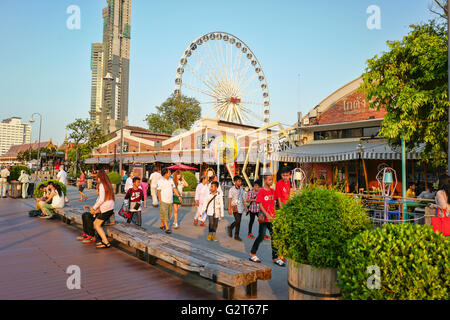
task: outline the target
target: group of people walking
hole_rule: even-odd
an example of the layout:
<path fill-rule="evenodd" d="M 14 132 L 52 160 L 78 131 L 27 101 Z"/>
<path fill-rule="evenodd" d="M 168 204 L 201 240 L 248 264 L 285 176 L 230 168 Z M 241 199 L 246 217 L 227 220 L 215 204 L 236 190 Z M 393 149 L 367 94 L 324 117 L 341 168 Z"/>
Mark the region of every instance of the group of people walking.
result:
<path fill-rule="evenodd" d="M 255 240 L 250 253 L 250 261 L 257 263 L 262 262 L 256 255 L 262 241 L 271 239 L 273 231 L 272 222 L 275 217 L 275 208 L 277 203 L 280 209 L 290 198 L 291 185 L 290 182 L 290 171 L 283 168 L 281 174 L 282 178 L 277 184 L 275 189 L 273 189 L 273 175 L 267 175 L 263 177 L 264 184 L 255 181 L 253 188 L 246 197 L 242 185 L 244 180 L 239 176 L 235 176 L 233 180 L 234 186 L 229 190 L 228 201 L 228 214 L 233 215 L 234 220 L 230 225 L 226 226 L 226 231 L 229 237 L 233 239 L 233 230 L 235 240 L 242 241 L 240 237 L 240 230 L 243 213 L 249 216 L 248 234 L 248 238 Z M 209 179 L 205 176 L 200 179 L 200 183 L 197 187 L 195 197 L 197 209 L 194 219 L 194 226 L 205 226 L 206 219 L 209 219 L 209 224 L 208 241 L 218 241 L 216 234 L 218 225 L 218 221 L 224 219 L 224 206 L 223 193 L 217 180 L 217 176 L 214 175 Z M 274 263 L 280 266 L 285 266 L 285 260 L 279 256 L 275 247 L 272 242 L 272 258 Z M 255 239 L 252 230 L 256 217 L 259 223 L 258 237 Z M 266 231 L 269 231 L 270 236 L 266 235 Z"/>

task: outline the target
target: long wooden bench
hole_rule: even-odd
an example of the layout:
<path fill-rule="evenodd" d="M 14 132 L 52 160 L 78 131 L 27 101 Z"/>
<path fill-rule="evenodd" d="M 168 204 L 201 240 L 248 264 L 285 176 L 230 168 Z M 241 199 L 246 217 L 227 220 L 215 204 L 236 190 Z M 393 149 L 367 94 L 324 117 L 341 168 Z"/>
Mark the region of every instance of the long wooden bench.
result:
<path fill-rule="evenodd" d="M 148 231 L 134 225 L 119 222 L 111 226 L 105 226 L 104 229 L 108 237 L 136 250 L 137 257 L 144 259 L 154 265 L 158 259 L 183 270 L 195 273 L 222 286 L 222 291 L 224 299 L 234 299 L 235 287 L 242 286 L 246 286 L 247 297 L 257 297 L 257 280 L 270 280 L 272 269 L 262 264 L 257 264 L 205 247 L 197 245 L 157 232 Z M 63 221 L 69 224 L 82 224 L 81 211 L 71 208 L 57 210 L 57 213 Z"/>

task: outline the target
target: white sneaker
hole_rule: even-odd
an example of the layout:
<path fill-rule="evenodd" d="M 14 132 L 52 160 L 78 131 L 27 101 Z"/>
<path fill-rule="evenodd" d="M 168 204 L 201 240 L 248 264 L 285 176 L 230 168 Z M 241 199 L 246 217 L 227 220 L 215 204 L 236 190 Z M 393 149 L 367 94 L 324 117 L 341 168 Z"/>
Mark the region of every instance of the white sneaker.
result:
<path fill-rule="evenodd" d="M 173 228 L 178 229 L 178 225 L 179 224 L 175 223 L 173 224 Z"/>

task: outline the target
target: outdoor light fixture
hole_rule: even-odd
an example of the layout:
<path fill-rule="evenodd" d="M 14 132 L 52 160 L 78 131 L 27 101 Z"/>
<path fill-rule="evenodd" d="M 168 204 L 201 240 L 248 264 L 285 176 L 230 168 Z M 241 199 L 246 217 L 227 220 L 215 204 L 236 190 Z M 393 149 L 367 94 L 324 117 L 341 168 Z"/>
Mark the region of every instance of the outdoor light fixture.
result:
<path fill-rule="evenodd" d="M 387 184 L 392 184 L 393 182 L 393 176 L 392 172 L 386 172 L 384 175 L 384 183 Z"/>

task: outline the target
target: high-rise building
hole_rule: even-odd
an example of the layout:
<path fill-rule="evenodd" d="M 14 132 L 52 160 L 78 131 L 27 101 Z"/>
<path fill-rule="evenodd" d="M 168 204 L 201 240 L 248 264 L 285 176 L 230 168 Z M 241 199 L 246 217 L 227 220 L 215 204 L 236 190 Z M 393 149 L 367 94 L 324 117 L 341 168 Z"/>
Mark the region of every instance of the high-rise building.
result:
<path fill-rule="evenodd" d="M 12 145 L 19 145 L 31 142 L 31 125 L 27 123 L 22 122 L 22 119 L 18 117 L 14 117 L 3 120 L 0 124 L 0 155 L 2 155 L 8 151 Z"/>
<path fill-rule="evenodd" d="M 131 0 L 107 0 L 108 5 L 103 10 L 104 27 L 103 34 L 103 78 L 109 78 L 109 80 L 103 80 L 103 96 L 101 117 L 101 121 L 104 132 L 110 132 L 120 128 L 122 116 L 123 116 L 124 125 L 128 125 L 128 102 L 129 80 L 130 39 L 131 37 Z"/>
<path fill-rule="evenodd" d="M 91 102 L 90 119 L 97 124 L 101 124 L 101 119 L 103 96 L 103 86 L 102 88 L 103 80 L 103 43 L 92 43 L 91 58 L 91 69 L 92 73 L 91 86 Z"/>

